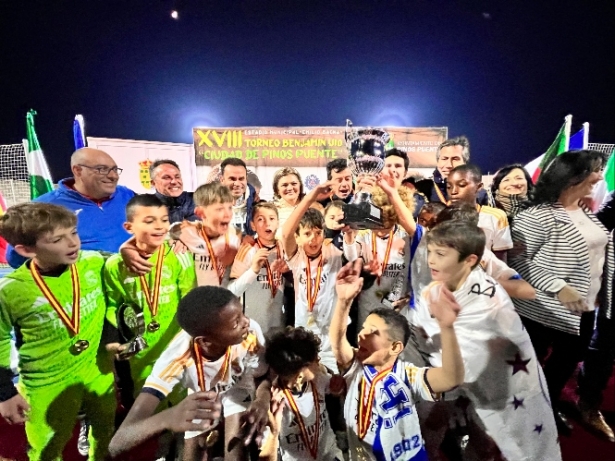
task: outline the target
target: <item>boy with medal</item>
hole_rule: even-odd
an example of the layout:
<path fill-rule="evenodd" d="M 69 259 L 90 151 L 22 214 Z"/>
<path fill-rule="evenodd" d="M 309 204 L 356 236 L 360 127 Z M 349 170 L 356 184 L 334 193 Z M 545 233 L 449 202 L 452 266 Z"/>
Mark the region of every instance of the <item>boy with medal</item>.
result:
<path fill-rule="evenodd" d="M 173 225 L 171 231 L 172 238 L 183 243 L 194 256 L 198 287 L 209 285 L 226 287 L 229 282 L 230 270 L 241 242 L 240 236 L 232 225 L 234 200 L 229 188 L 217 182 L 200 185 L 195 191 L 193 197 L 195 204 L 195 214 L 201 218 L 200 222 L 184 221 L 177 225 Z"/>
<path fill-rule="evenodd" d="M 196 279 L 193 257 L 188 253 L 176 254 L 166 239 L 169 228 L 168 209 L 154 194 L 134 195 L 126 207 L 127 221 L 124 225 L 125 229 L 134 236 L 134 243 L 141 253 L 155 267 L 150 273 L 139 276 L 131 273 L 119 254 L 112 255 L 106 262 L 103 275 L 108 304 L 107 319 L 112 325 L 117 326 L 116 311 L 123 304 L 136 305 L 142 310 L 147 330 L 143 336 L 148 346 L 129 361 L 135 392 L 139 393 L 155 362 L 180 329 L 174 317 L 180 299 L 196 286 Z M 117 353 L 121 351 L 120 343 L 107 345 L 107 349 Z"/>
<path fill-rule="evenodd" d="M 430 304 L 432 314 L 439 322 L 442 332 L 443 364 L 441 368 L 419 368 L 399 358 L 410 336 L 410 328 L 404 316 L 392 309 L 380 308 L 373 311 L 367 318 L 358 336 L 358 349 L 353 349 L 346 338 L 347 318 L 353 298 L 360 292 L 363 282 L 359 276 L 362 264 L 360 259 L 346 265 L 338 274 L 336 283 L 337 301 L 330 329 L 331 343 L 337 360 L 348 386 L 344 412 L 348 427 L 350 460 L 427 460 L 415 405 L 418 399 L 431 400 L 463 383 L 464 367 L 453 326 L 460 308 L 447 287 L 442 287 Z"/>
<path fill-rule="evenodd" d="M 245 314 L 259 324 L 265 334 L 272 328 L 279 327 L 285 324 L 283 308 L 284 294 L 284 287 L 282 274 L 289 270 L 283 259 L 281 246 L 275 237 L 278 227 L 278 214 L 277 207 L 271 202 L 259 202 L 253 207 L 251 224 L 252 230 L 256 232 L 255 241 L 245 242 L 240 247 L 232 267 L 228 289 L 240 298 L 243 294 Z"/>
<path fill-rule="evenodd" d="M 156 362 L 139 395 L 111 443 L 109 452 L 116 456 L 137 446 L 141 443 L 166 431 L 185 431 L 184 460 L 202 460 L 202 450 L 212 446 L 220 435 L 216 427 L 219 417 L 219 406 L 214 400 L 220 400 L 224 412 L 225 460 L 247 460 L 246 447 L 254 437 L 259 441 L 266 423 L 271 397 L 271 382 L 265 378 L 268 368 L 264 360 L 264 340 L 259 325 L 244 316 L 239 298 L 223 287 L 205 286 L 195 288 L 180 300 L 176 315 L 178 324 L 182 328 Z M 157 406 L 177 387 L 188 389 L 188 397 L 177 405 L 156 414 Z"/>
<path fill-rule="evenodd" d="M 79 411 L 83 409 L 91 426 L 89 460 L 104 460 L 113 433 L 116 403 L 112 368 L 104 350 L 99 350 L 106 309 L 101 277 L 104 259 L 98 252 L 80 250 L 81 244 L 76 228 L 77 217 L 64 207 L 40 202 L 32 202 L 11 207 L 0 219 L 0 235 L 10 243 L 20 255 L 30 260 L 0 281 L 0 413 L 9 424 L 25 423 L 30 459 L 60 459 L 64 448 L 71 438 Z M 21 343 L 19 350 L 20 383 L 14 388 L 8 372 L 12 328 L 18 332 Z"/>
<path fill-rule="evenodd" d="M 319 211 L 310 207 L 319 197 L 330 190 L 330 182 L 316 186 L 301 200 L 282 227 L 282 241 L 289 268 L 292 270 L 295 287 L 295 326 L 302 326 L 314 332 L 321 339 L 321 363 L 333 371 L 337 372 L 337 365 L 331 349 L 328 333 L 336 297 L 334 288 L 336 275 L 342 266 L 342 252 L 324 238 L 324 217 Z"/>
<path fill-rule="evenodd" d="M 330 461 L 343 461 L 343 455 L 336 443 L 336 435 L 332 430 L 325 402 L 325 395 L 334 392 L 336 380 L 319 361 L 320 340 L 312 332 L 301 327 L 287 327 L 286 329 L 275 333 L 268 338 L 265 358 L 270 368 L 278 377 L 274 380 L 272 411 L 275 405 L 283 405 L 278 424 L 271 425 L 271 430 L 265 437 L 260 456 L 261 461 L 276 461 L 280 452 L 282 461 L 302 461 L 307 460 Z"/>

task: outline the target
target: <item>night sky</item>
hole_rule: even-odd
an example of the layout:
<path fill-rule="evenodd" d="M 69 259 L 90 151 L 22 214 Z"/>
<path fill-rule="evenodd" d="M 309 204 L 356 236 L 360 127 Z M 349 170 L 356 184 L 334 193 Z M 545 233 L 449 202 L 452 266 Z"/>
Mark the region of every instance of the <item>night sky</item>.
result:
<path fill-rule="evenodd" d="M 486 172 L 513 161 L 527 162 L 542 153 L 551 143 L 568 112 L 574 114 L 574 132 L 584 120 L 590 122 L 590 142 L 615 142 L 615 9 L 613 1 L 572 1 L 318 0 L 187 0 L 178 2 L 157 0 L 0 1 L 0 144 L 17 143 L 25 136 L 25 114 L 30 107 L 39 111 L 36 120 L 39 138 L 55 180 L 70 175 L 68 160 L 73 149 L 72 121 L 76 113 L 84 114 L 88 136 L 183 142 L 191 142 L 192 126 L 270 126 L 343 125 L 347 117 L 357 125 L 449 126 L 449 136 L 466 134 L 472 143 L 472 159 Z M 169 17 L 175 7 L 179 12 L 179 21 Z"/>

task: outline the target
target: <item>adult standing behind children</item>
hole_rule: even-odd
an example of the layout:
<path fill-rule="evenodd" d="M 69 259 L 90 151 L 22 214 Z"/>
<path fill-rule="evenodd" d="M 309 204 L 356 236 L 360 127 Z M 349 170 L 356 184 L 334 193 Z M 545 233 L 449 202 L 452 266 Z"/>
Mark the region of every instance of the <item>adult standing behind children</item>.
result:
<path fill-rule="evenodd" d="M 220 183 L 228 187 L 233 198 L 232 207 L 233 214 L 232 223 L 239 233 L 245 235 L 253 235 L 254 233 L 250 225 L 253 206 L 257 197 L 256 191 L 252 185 L 248 183 L 248 173 L 246 164 L 241 159 L 230 157 L 222 162 L 220 166 Z"/>
<path fill-rule="evenodd" d="M 77 226 L 83 249 L 113 253 L 117 252 L 122 244 L 130 237 L 123 227 L 126 204 L 134 194 L 132 190 L 117 184 L 122 171 L 110 155 L 100 150 L 86 147 L 77 150 L 72 154 L 70 163 L 73 177 L 62 179 L 59 183 L 57 189 L 39 197 L 34 201 L 57 204 L 66 207 L 77 215 Z M 15 269 L 24 263 L 25 259 L 9 247 L 6 254 L 7 262 Z"/>
<path fill-rule="evenodd" d="M 601 152 L 584 150 L 566 152 L 558 156 L 540 176 L 532 195 L 530 207 L 518 214 L 513 223 L 513 238 L 516 246 L 511 253 L 510 266 L 536 289 L 536 300 L 513 300 L 533 343 L 538 358 L 544 365 L 544 371 L 559 431 L 569 435 L 572 429 L 558 409 L 561 392 L 582 359 L 591 338 L 595 319 L 595 310 L 599 307 L 599 315 L 612 318 L 612 280 L 615 267 L 612 236 L 589 209 L 582 203 L 582 199 L 591 194 L 594 186 L 602 177 L 605 159 Z"/>
<path fill-rule="evenodd" d="M 194 221 L 198 221 L 199 217 L 195 213 L 195 206 L 192 192 L 184 191 L 183 181 L 179 167 L 175 161 L 167 159 L 157 160 L 150 166 L 150 177 L 152 185 L 156 191 L 154 195 L 168 208 L 169 222 L 173 223 L 185 220 Z"/>

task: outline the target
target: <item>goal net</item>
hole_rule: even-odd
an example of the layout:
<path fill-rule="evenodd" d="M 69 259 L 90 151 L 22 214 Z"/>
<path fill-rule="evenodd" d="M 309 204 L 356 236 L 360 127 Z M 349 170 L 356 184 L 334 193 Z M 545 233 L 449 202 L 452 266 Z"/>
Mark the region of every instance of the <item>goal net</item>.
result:
<path fill-rule="evenodd" d="M 30 186 L 24 147 L 23 144 L 10 144 L 6 145 L 0 145 L 0 192 L 3 197 L 7 207 L 20 203 L 30 201 Z"/>

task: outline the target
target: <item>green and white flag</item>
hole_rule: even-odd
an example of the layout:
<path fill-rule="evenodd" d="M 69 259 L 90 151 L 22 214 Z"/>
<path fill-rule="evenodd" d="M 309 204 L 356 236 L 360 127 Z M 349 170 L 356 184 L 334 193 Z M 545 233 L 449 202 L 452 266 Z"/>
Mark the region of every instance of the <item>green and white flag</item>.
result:
<path fill-rule="evenodd" d="M 53 184 L 50 172 L 36 134 L 34 126 L 34 116 L 37 113 L 31 109 L 27 114 L 27 139 L 23 140 L 30 183 L 31 199 L 34 199 L 44 194 L 53 190 Z"/>

